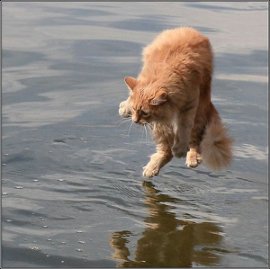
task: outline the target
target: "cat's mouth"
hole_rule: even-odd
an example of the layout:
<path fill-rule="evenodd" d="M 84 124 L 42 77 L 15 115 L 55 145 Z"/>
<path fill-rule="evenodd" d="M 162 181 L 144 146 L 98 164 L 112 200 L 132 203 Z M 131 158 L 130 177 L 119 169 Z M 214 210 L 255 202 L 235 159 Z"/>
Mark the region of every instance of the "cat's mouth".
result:
<path fill-rule="evenodd" d="M 134 121 L 135 124 L 136 122 L 136 124 L 145 126 L 149 123 L 148 122 L 144 121 Z"/>

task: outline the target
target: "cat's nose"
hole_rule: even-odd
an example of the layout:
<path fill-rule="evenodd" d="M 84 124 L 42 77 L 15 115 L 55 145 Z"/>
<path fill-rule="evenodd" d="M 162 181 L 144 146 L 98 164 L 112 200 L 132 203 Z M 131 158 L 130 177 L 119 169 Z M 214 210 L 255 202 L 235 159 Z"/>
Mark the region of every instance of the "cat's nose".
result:
<path fill-rule="evenodd" d="M 139 118 L 137 117 L 133 117 L 132 120 L 134 123 L 139 123 Z"/>

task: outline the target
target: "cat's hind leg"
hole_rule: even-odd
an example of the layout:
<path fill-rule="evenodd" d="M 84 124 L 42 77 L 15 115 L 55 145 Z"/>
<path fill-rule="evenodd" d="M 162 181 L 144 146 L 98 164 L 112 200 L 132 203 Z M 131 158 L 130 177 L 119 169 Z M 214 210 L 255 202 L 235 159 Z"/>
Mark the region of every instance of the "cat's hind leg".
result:
<path fill-rule="evenodd" d="M 205 113 L 205 108 L 199 105 L 194 122 L 193 129 L 192 127 L 189 143 L 189 151 L 187 152 L 186 159 L 186 166 L 192 168 L 194 168 L 198 166 L 202 161 L 202 157 L 200 153 L 200 144 L 202 140 L 204 132 L 207 119 L 206 117 L 207 113 Z"/>
<path fill-rule="evenodd" d="M 159 172 L 161 168 L 171 160 L 173 156 L 171 150 L 170 146 L 166 144 L 158 144 L 156 148 L 157 152 L 153 154 L 150 158 L 150 160 L 147 165 L 143 167 L 143 176 L 146 177 L 152 177 L 158 175 Z"/>
<path fill-rule="evenodd" d="M 197 147 L 191 147 L 187 153 L 186 158 L 186 166 L 191 168 L 195 168 L 196 167 L 201 163 L 202 159 L 202 158 Z"/>
<path fill-rule="evenodd" d="M 197 106 L 197 102 L 195 102 L 185 110 L 182 110 L 177 116 L 175 120 L 174 127 L 174 131 L 175 135 L 174 142 L 172 149 L 173 152 L 176 157 L 181 157 L 185 156 L 187 152 L 189 147 L 189 143 L 192 130 L 194 124 L 194 120 L 196 113 Z"/>

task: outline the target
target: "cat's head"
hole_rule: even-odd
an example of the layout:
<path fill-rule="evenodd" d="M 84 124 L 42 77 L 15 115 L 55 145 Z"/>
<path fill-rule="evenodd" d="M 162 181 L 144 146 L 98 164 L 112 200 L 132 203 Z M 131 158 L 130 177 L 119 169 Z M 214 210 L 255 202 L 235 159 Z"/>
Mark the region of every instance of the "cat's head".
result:
<path fill-rule="evenodd" d="M 168 95 L 165 88 L 161 87 L 157 84 L 145 85 L 138 80 L 129 76 L 124 78 L 125 83 L 130 91 L 130 101 L 131 117 L 134 123 L 144 124 L 162 120 L 166 114 L 164 110 L 164 106 L 168 101 Z"/>

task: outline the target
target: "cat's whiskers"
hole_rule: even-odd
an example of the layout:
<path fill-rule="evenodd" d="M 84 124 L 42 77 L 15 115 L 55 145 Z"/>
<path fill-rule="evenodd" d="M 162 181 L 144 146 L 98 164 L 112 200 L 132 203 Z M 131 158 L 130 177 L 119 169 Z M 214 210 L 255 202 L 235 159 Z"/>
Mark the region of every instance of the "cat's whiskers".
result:
<path fill-rule="evenodd" d="M 133 123 L 132 119 L 131 122 L 131 123 L 128 130 L 128 135 L 129 137 L 130 133 Z"/>
<path fill-rule="evenodd" d="M 147 123 L 143 124 L 143 126 L 145 131 L 146 139 L 146 145 L 148 142 L 148 138 L 147 127 Z"/>
<path fill-rule="evenodd" d="M 151 131 L 153 127 L 153 123 L 147 123 L 147 127 L 150 128 L 150 132 Z"/>
<path fill-rule="evenodd" d="M 125 118 L 121 119 L 121 120 L 118 124 L 118 126 L 122 125 L 124 123 L 130 122 L 131 120 L 131 118 Z"/>
<path fill-rule="evenodd" d="M 141 137 L 142 138 L 140 138 L 142 142 L 140 143 L 143 143 L 143 141 L 144 129 L 142 127 Z M 143 126 L 145 125 L 143 124 L 142 124 Z"/>

